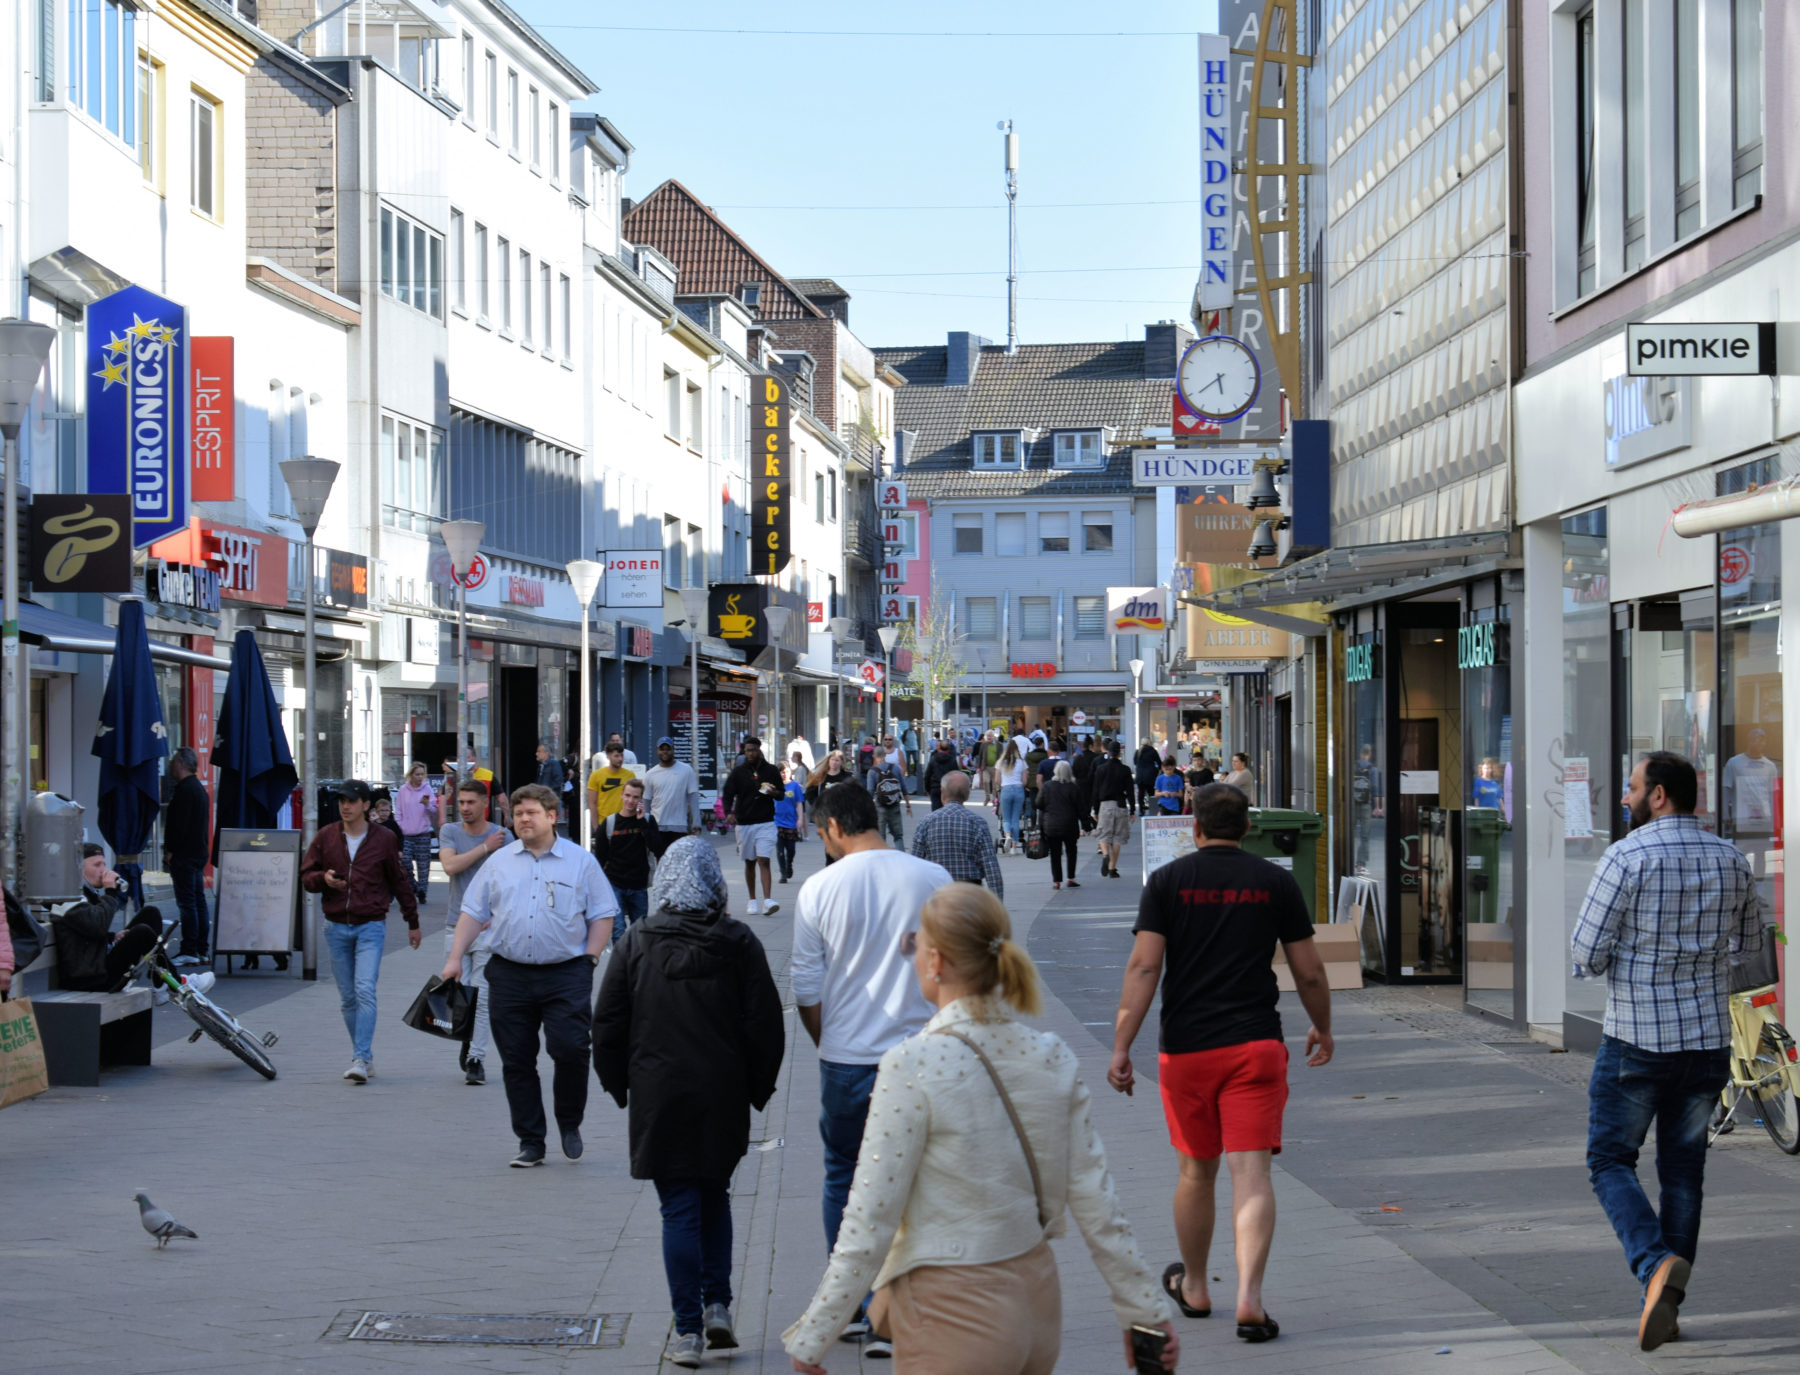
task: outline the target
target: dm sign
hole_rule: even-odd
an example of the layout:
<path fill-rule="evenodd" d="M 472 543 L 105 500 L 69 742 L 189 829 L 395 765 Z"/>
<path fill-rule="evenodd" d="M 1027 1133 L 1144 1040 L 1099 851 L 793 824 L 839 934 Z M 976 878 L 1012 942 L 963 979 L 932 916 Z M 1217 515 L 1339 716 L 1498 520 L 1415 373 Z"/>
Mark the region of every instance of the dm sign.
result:
<path fill-rule="evenodd" d="M 764 374 L 753 378 L 751 478 L 752 514 L 750 570 L 754 575 L 775 575 L 785 568 L 791 558 L 790 527 L 789 429 L 790 401 L 787 381 L 775 374 Z"/>
<path fill-rule="evenodd" d="M 89 346 L 88 415 L 88 490 L 92 493 L 124 493 L 131 498 L 133 547 L 142 547 L 184 530 L 188 519 L 188 370 L 181 360 L 187 346 L 185 308 L 133 285 L 90 305 L 87 316 Z"/>

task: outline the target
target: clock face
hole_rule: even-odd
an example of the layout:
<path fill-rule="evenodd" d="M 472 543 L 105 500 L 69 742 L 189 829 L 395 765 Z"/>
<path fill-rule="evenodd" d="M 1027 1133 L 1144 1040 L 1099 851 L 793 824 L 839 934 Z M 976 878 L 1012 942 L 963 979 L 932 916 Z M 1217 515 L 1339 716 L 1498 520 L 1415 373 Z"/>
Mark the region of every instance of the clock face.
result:
<path fill-rule="evenodd" d="M 1199 339 L 1189 346 L 1179 365 L 1177 384 L 1182 401 L 1194 413 L 1209 420 L 1220 422 L 1238 418 L 1249 409 L 1260 389 L 1260 368 L 1254 355 L 1243 343 L 1229 336 L 1216 335 Z"/>

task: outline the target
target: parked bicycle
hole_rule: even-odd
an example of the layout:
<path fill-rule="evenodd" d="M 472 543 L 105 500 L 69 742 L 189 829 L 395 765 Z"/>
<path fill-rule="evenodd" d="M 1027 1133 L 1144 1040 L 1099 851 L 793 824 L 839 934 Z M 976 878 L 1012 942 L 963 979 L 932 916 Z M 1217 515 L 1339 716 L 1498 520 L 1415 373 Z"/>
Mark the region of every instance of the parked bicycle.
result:
<path fill-rule="evenodd" d="M 148 974 L 153 989 L 162 991 L 197 1023 L 198 1027 L 189 1037 L 190 1045 L 207 1035 L 267 1079 L 273 1080 L 278 1072 L 264 1050 L 272 1047 L 279 1041 L 275 1032 L 267 1032 L 257 1039 L 229 1013 L 206 996 L 205 989 L 211 986 L 211 973 L 192 972 L 184 976 L 174 971 L 168 960 L 165 947 L 169 938 L 178 928 L 178 923 L 169 921 L 158 941 L 142 958 L 128 978 L 134 978 L 141 969 Z"/>
<path fill-rule="evenodd" d="M 1731 1081 L 1724 1090 L 1720 1107 L 1715 1113 L 1707 1142 L 1731 1131 L 1736 1110 L 1747 1097 L 1753 1102 L 1760 1122 L 1777 1145 L 1789 1155 L 1800 1155 L 1800 1102 L 1796 1098 L 1796 1087 L 1800 1085 L 1800 1048 L 1773 1012 L 1778 999 L 1775 946 L 1784 940 L 1777 927 L 1768 926 L 1760 953 L 1733 957 L 1730 975 L 1729 1013 L 1731 1018 Z"/>

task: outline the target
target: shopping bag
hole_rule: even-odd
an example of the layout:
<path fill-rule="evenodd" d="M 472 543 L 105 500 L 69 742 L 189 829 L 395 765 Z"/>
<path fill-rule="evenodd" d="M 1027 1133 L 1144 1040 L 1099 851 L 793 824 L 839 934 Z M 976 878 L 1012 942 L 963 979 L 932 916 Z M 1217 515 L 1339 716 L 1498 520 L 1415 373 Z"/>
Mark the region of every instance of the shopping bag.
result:
<path fill-rule="evenodd" d="M 402 1018 L 405 1024 L 427 1034 L 454 1041 L 467 1042 L 472 1038 L 480 990 L 467 988 L 459 981 L 446 982 L 436 975 L 432 975 Z"/>
<path fill-rule="evenodd" d="M 1041 829 L 1035 826 L 1027 826 L 1020 831 L 1026 857 L 1033 860 L 1041 860 L 1048 857 L 1049 847 L 1044 838 Z"/>
<path fill-rule="evenodd" d="M 49 1086 L 44 1052 L 29 998 L 0 1003 L 0 1110 L 46 1091 Z"/>

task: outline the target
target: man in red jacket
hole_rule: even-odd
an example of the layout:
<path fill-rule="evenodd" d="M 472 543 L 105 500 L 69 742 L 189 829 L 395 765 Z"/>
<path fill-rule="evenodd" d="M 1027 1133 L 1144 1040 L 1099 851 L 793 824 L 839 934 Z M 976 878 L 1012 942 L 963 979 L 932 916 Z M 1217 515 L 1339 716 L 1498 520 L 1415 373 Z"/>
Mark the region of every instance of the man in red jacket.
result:
<path fill-rule="evenodd" d="M 402 863 L 400 844 L 388 829 L 368 823 L 373 794 L 365 782 L 348 779 L 338 787 L 340 822 L 321 827 L 303 859 L 301 883 L 307 891 L 321 894 L 325 943 L 330 952 L 346 1025 L 353 1042 L 353 1061 L 343 1077 L 361 1085 L 372 1075 L 372 1037 L 376 1021 L 378 976 L 385 939 L 385 918 L 390 905 L 397 899 L 408 927 L 409 944 L 416 950 L 421 941 L 416 891 Z"/>

